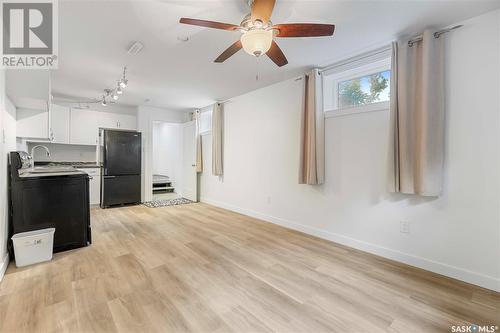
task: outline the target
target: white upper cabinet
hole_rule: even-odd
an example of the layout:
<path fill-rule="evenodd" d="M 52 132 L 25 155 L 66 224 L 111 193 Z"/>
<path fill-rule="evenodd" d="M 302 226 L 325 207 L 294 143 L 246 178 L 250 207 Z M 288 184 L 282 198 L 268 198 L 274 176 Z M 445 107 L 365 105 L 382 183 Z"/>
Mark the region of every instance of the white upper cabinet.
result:
<path fill-rule="evenodd" d="M 100 126 L 101 122 L 101 112 L 89 110 L 75 109 L 71 109 L 70 144 L 91 145 L 96 145 L 98 142 L 98 130 Z"/>
<path fill-rule="evenodd" d="M 117 117 L 118 128 L 120 129 L 131 130 L 136 130 L 137 128 L 137 117 L 135 116 L 124 114 L 115 114 Z"/>
<path fill-rule="evenodd" d="M 100 112 L 100 114 L 99 127 L 104 128 L 117 128 L 118 124 L 118 122 L 116 118 L 115 119 L 114 114 L 105 112 Z"/>
<path fill-rule="evenodd" d="M 51 87 L 49 70 L 6 70 L 6 92 L 12 102 L 17 107 L 16 117 L 17 137 L 26 138 L 32 138 L 46 140 L 50 139 L 50 91 Z"/>
<path fill-rule="evenodd" d="M 137 120 L 136 116 L 126 114 L 122 114 L 98 111 L 89 110 L 71 109 L 70 143 L 73 144 L 92 145 L 96 145 L 98 141 L 99 128 L 122 129 L 135 130 L 137 127 Z"/>
<path fill-rule="evenodd" d="M 70 143 L 70 109 L 71 108 L 53 104 L 51 107 L 50 121 L 49 138 L 51 142 L 55 143 L 66 144 Z"/>
<path fill-rule="evenodd" d="M 105 128 L 118 129 L 135 130 L 137 127 L 137 120 L 136 116 L 125 114 L 102 112 L 101 125 L 100 127 Z"/>
<path fill-rule="evenodd" d="M 17 108 L 16 117 L 16 136 L 20 138 L 28 138 L 48 140 L 49 138 L 49 111 L 45 110 L 26 108 Z"/>

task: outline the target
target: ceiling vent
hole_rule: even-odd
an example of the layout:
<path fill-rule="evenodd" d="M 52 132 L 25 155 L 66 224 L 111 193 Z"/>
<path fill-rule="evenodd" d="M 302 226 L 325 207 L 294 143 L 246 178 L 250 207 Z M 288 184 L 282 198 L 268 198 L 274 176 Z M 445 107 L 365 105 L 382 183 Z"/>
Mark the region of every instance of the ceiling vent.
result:
<path fill-rule="evenodd" d="M 132 55 L 136 55 L 141 52 L 144 47 L 144 46 L 141 42 L 135 41 L 131 43 L 127 51 L 128 54 Z"/>

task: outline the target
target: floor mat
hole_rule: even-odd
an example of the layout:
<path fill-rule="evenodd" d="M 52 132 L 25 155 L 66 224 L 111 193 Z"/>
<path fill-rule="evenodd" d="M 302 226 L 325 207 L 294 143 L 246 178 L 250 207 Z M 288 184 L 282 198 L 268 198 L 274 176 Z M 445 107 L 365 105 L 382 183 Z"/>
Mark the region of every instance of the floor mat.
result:
<path fill-rule="evenodd" d="M 186 204 L 194 203 L 194 202 L 185 198 L 178 198 L 174 199 L 160 200 L 145 202 L 143 203 L 146 207 L 153 208 L 163 207 L 170 206 Z"/>

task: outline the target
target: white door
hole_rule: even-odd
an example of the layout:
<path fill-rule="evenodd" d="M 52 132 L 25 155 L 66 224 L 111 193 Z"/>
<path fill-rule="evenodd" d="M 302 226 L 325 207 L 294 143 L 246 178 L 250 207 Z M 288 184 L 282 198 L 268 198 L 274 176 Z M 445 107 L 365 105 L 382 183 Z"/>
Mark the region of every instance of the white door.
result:
<path fill-rule="evenodd" d="M 182 173 L 183 177 L 182 182 L 182 196 L 188 199 L 193 201 L 197 201 L 197 181 L 196 164 L 195 125 L 194 121 L 193 121 L 183 124 L 183 160 Z"/>

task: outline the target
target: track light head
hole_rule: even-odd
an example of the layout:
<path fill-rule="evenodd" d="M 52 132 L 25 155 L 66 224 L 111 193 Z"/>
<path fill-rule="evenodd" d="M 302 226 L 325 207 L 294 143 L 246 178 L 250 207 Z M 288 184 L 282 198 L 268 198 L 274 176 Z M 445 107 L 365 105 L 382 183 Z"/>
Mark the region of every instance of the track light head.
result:
<path fill-rule="evenodd" d="M 128 83 L 128 80 L 124 78 L 122 78 L 119 83 L 119 86 L 122 88 L 126 88 Z"/>
<path fill-rule="evenodd" d="M 90 103 L 100 103 L 103 107 L 107 107 L 109 103 L 113 104 L 117 102 L 120 97 L 123 93 L 123 90 L 126 86 L 127 88 L 128 80 L 126 76 L 127 67 L 125 66 L 123 69 L 122 77 L 116 81 L 116 86 L 112 89 L 107 88 L 103 90 L 102 98 L 96 98 Z M 83 108 L 80 104 L 77 108 Z"/>
<path fill-rule="evenodd" d="M 127 67 L 125 66 L 123 70 L 123 74 L 121 80 L 119 81 L 119 85 L 121 88 L 125 88 L 127 86 L 128 82 L 127 78 L 126 77 Z"/>

